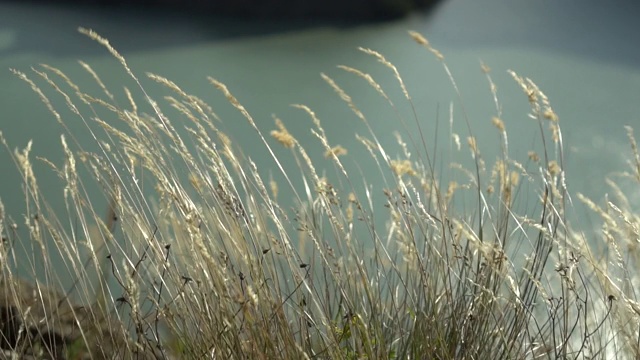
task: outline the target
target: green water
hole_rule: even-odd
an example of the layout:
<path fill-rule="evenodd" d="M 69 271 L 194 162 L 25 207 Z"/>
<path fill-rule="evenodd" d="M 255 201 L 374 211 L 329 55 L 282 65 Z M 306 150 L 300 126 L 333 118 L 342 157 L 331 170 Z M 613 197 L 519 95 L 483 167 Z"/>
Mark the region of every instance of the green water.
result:
<path fill-rule="evenodd" d="M 209 75 L 225 83 L 245 106 L 265 133 L 273 128 L 272 114 L 277 114 L 310 152 L 324 152 L 309 130 L 311 122 L 302 111 L 291 108 L 290 104 L 305 104 L 315 110 L 332 143 L 346 146 L 355 160 L 345 160 L 348 167 L 362 166 L 364 175 L 378 172 L 352 134 L 366 134 L 366 129 L 320 77 L 321 72 L 335 78 L 361 108 L 394 158 L 401 155 L 392 133 L 397 130 L 406 135 L 394 112 L 361 80 L 336 68 L 341 63 L 372 74 L 398 104 L 401 116 L 409 123 L 409 133 L 417 136 L 410 109 L 390 71 L 356 49 L 359 45 L 381 51 L 400 71 L 411 94 L 429 147 L 437 141 L 442 166 L 452 160 L 469 163 L 468 150 L 454 151 L 448 132 L 450 108 L 453 115 L 453 130 L 464 138 L 468 135 L 467 119 L 488 164 L 498 155 L 499 138 L 490 121 L 497 113 L 487 81 L 480 69 L 480 61 L 492 68 L 492 77 L 498 88 L 499 104 L 508 132 L 512 157 L 524 161 L 528 150 L 540 146 L 536 123 L 526 117 L 529 110 L 527 99 L 507 73 L 508 68 L 533 79 L 549 97 L 562 123 L 570 191 L 585 193 L 600 201 L 606 192 L 604 175 L 624 168 L 629 152 L 623 125 L 640 125 L 640 65 L 625 43 L 617 44 L 624 56 L 616 59 L 601 51 L 578 46 L 565 50 L 549 39 L 548 44 L 533 35 L 528 43 L 524 34 L 551 31 L 537 22 L 516 22 L 522 16 L 516 7 L 525 5 L 496 6 L 497 0 L 492 3 L 496 11 L 470 17 L 476 5 L 469 1 L 449 1 L 430 16 L 419 15 L 392 23 L 339 27 L 330 25 L 262 33 L 263 25 L 253 32 L 237 30 L 242 27 L 232 22 L 221 25 L 176 21 L 172 32 L 166 16 L 154 23 L 154 17 L 129 13 L 121 23 L 92 11 L 0 5 L 0 13 L 14 20 L 0 25 L 0 128 L 12 147 L 24 147 L 30 138 L 34 141 L 33 156 L 46 156 L 59 163 L 63 160 L 59 136 L 64 132 L 30 88 L 6 69 L 13 68 L 29 73 L 29 68 L 43 62 L 61 69 L 89 93 L 98 94 L 100 90 L 76 61 L 80 59 L 91 65 L 122 104 L 127 104 L 121 86 L 136 87 L 117 61 L 97 44 L 75 32 L 77 25 L 95 28 L 125 55 L 132 70 L 138 75 L 153 98 L 167 94 L 143 76 L 149 71 L 173 80 L 189 92 L 205 99 L 225 122 L 221 126 L 264 171 L 278 175 L 273 162 L 244 118 L 204 78 Z M 15 222 L 23 225 L 24 202 L 20 190 L 20 179 L 5 150 L 0 152 L 1 198 Z M 463 97 L 459 99 L 441 64 L 406 35 L 409 28 L 423 32 L 444 55 Z M 41 163 L 37 167 L 41 187 L 54 191 L 52 205 L 62 211 L 60 183 Z M 556 28 L 559 42 L 571 37 L 576 27 Z M 52 101 L 65 117 L 72 117 L 59 98 Z M 381 188 L 381 178 L 372 174 L 365 181 Z M 333 167 L 316 155 L 322 170 L 333 173 Z M 631 200 L 640 203 L 639 189 L 628 189 Z M 79 138 L 83 146 L 96 148 L 88 137 Z M 597 13 L 575 19 L 579 26 Z M 106 201 L 97 197 L 95 205 L 106 209 Z M 23 21 L 38 19 L 38 25 L 27 26 Z M 485 40 L 473 40 L 482 33 Z M 514 39 L 504 38 L 511 31 Z M 56 16 L 46 14 L 55 10 Z"/>

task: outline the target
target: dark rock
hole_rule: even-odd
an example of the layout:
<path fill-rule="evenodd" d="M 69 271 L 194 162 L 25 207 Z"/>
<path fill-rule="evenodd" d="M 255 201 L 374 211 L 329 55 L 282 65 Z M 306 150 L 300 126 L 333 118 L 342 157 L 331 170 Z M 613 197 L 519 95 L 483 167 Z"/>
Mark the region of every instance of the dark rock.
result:
<path fill-rule="evenodd" d="M 104 311 L 71 303 L 66 296 L 45 287 L 31 284 L 23 280 L 13 279 L 9 281 L 0 278 L 0 358 L 41 359 L 117 359 L 154 359 L 163 357 L 150 351 L 144 352 L 137 351 L 138 347 L 133 343 L 120 323 L 103 315 Z"/>
<path fill-rule="evenodd" d="M 145 7 L 156 9 L 160 7 L 186 11 L 207 11 L 212 15 L 248 18 L 296 20 L 305 19 L 335 19 L 356 21 L 369 20 L 380 20 L 391 19 L 403 16 L 413 11 L 427 9 L 438 2 L 438 0 L 291 0 L 58 0 L 57 3 L 64 3 L 82 5 Z M 53 1 L 47 1 L 50 5 Z"/>

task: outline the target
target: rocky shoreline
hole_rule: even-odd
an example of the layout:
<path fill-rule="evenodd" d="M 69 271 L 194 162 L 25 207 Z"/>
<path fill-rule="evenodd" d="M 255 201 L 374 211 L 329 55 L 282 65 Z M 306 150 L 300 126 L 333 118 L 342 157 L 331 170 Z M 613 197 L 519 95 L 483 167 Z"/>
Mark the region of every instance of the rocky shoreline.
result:
<path fill-rule="evenodd" d="M 53 359 L 57 360 L 74 359 L 110 359 L 114 358 L 125 359 L 129 358 L 144 359 L 168 358 L 156 350 L 144 349 L 132 341 L 122 323 L 111 317 L 105 317 L 103 311 L 91 307 L 71 303 L 69 298 L 58 292 L 37 284 L 33 284 L 27 281 L 13 279 L 9 281 L 0 278 L 0 350 L 0 359 Z"/>
<path fill-rule="evenodd" d="M 184 11 L 191 11 L 200 14 L 204 12 L 216 16 L 231 16 L 239 18 L 279 19 L 286 20 L 315 19 L 362 21 L 385 20 L 402 17 L 414 11 L 427 10 L 436 4 L 438 0 L 329 0 L 318 1 L 298 0 L 187 0 L 183 1 L 171 0 L 59 0 L 54 2 L 46 0 L 46 4 L 58 3 L 83 6 L 122 7 L 146 7 L 155 9 L 162 8 Z"/>

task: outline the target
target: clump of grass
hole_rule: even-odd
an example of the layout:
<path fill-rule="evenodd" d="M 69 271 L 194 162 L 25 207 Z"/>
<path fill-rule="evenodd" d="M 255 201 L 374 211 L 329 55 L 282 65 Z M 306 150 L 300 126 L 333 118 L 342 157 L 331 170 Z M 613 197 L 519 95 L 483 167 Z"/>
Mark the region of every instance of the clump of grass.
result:
<path fill-rule="evenodd" d="M 371 49 L 359 49 L 393 73 L 404 101 L 398 104 L 371 75 L 345 65 L 339 68 L 374 89 L 396 114 L 400 126 L 410 127 L 399 108 L 409 107 L 416 131 L 396 136 L 398 149 L 385 148 L 366 115 L 333 77 L 321 76 L 369 132 L 354 138 L 378 167 L 371 173 L 354 173 L 348 165 L 348 148 L 331 142 L 316 114 L 306 105 L 293 105 L 311 121 L 311 130 L 336 172 L 329 176 L 279 117 L 271 134 L 265 134 L 229 88 L 214 78 L 207 79 L 252 126 L 256 139 L 272 157 L 274 170 L 283 181 L 272 179 L 220 129 L 218 116 L 206 102 L 162 76 L 148 73 L 146 77 L 171 93 L 161 100 L 152 99 L 123 57 L 103 38 L 90 30 L 79 30 L 104 46 L 121 64 L 138 88 L 123 90 L 129 104 L 122 106 L 87 63 L 82 65 L 104 91 L 102 96 L 89 95 L 58 69 L 43 65 L 29 74 L 14 70 L 36 93 L 67 132 L 60 138 L 65 157 L 62 164 L 39 158 L 61 178 L 65 214 L 54 211 L 43 194 L 32 165 L 29 146 L 13 155 L 22 177 L 27 212 L 20 226 L 0 207 L 0 230 L 7 240 L 2 250 L 2 347 L 8 354 L 46 358 L 59 358 L 402 359 L 486 359 L 628 358 L 640 356 L 638 324 L 640 307 L 635 295 L 637 260 L 635 249 L 640 236 L 638 215 L 616 182 L 610 181 L 615 197 L 599 205 L 582 196 L 577 196 L 602 217 L 602 248 L 597 250 L 586 231 L 572 228 L 567 217 L 573 206 L 566 185 L 562 135 L 558 117 L 545 95 L 532 80 L 510 72 L 530 103 L 530 117 L 538 124 L 541 146 L 523 159 L 513 159 L 497 92 L 487 67 L 483 66 L 497 109 L 492 122 L 501 140 L 499 156 L 488 164 L 474 135 L 450 133 L 452 144 L 461 149 L 464 137 L 473 164 L 469 169 L 455 162 L 441 175 L 409 92 L 398 69 L 381 54 Z M 45 274 L 30 286 L 16 275 L 17 247 L 30 251 L 33 274 L 41 263 Z M 627 129 L 633 157 L 623 178 L 640 183 L 640 158 L 631 128 Z M 456 84 L 442 54 L 417 32 L 409 36 L 441 62 L 457 93 Z M 70 124 L 80 120 L 97 150 L 85 149 Z M 63 119 L 49 98 L 59 96 L 76 119 Z M 65 270 L 75 279 L 67 289 L 59 288 Z M 291 195 L 292 202 L 280 202 L 282 190 Z M 108 203 L 106 216 L 93 204 Z M 290 150 L 289 158 L 278 155 L 280 146 Z M 62 266 L 49 261 L 54 253 L 62 259 Z M 362 181 L 377 178 L 380 188 Z M 97 183 L 101 197 L 88 190 Z M 297 164 L 293 171 L 284 162 Z"/>

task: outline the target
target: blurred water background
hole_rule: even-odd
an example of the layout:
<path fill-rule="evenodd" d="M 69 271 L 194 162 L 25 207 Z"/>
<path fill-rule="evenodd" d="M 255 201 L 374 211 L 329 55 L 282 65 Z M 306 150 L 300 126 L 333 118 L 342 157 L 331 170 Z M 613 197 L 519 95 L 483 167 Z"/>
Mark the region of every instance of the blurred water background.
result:
<path fill-rule="evenodd" d="M 104 48 L 77 32 L 78 26 L 95 29 L 126 57 L 132 70 L 142 78 L 147 71 L 170 78 L 186 90 L 208 101 L 225 123 L 221 126 L 268 175 L 275 166 L 247 123 L 206 80 L 207 75 L 223 81 L 249 111 L 265 134 L 274 127 L 272 114 L 277 114 L 296 137 L 322 155 L 323 149 L 309 132 L 311 122 L 302 111 L 294 109 L 289 104 L 306 104 L 316 112 L 333 144 L 343 144 L 356 159 L 369 156 L 354 139 L 353 133 L 366 134 L 365 128 L 318 75 L 323 72 L 337 80 L 354 98 L 394 156 L 399 155 L 392 132 L 406 134 L 393 113 L 364 82 L 335 68 L 340 63 L 371 73 L 401 105 L 409 121 L 410 113 L 390 72 L 373 59 L 356 50 L 358 46 L 374 49 L 385 55 L 400 71 L 414 100 L 429 145 L 438 139 L 439 168 L 445 168 L 448 161 L 468 158 L 468 151 L 457 155 L 449 153 L 448 118 L 452 107 L 455 131 L 467 137 L 464 110 L 487 163 L 492 163 L 499 151 L 499 136 L 490 119 L 497 114 L 487 80 L 480 68 L 481 61 L 491 68 L 509 137 L 512 157 L 525 161 L 529 149 L 540 145 L 536 124 L 525 115 L 530 111 L 526 98 L 507 72 L 508 68 L 534 80 L 548 96 L 561 121 L 564 134 L 569 191 L 585 193 L 600 202 L 606 193 L 605 175 L 625 168 L 625 160 L 631 156 L 623 125 L 632 125 L 640 133 L 640 3 L 628 0 L 609 3 L 592 0 L 444 0 L 428 14 L 417 13 L 404 19 L 379 23 L 280 22 L 237 20 L 145 9 L 115 9 L 25 4 L 18 2 L 0 2 L 0 129 L 12 147 L 22 148 L 33 138 L 33 156 L 45 156 L 60 164 L 63 159 L 59 136 L 64 132 L 31 89 L 8 70 L 12 68 L 29 73 L 29 67 L 44 63 L 60 68 L 89 93 L 99 94 L 99 89 L 78 63 L 80 59 L 91 65 L 124 105 L 123 85 L 134 87 L 120 65 Z M 0 197 L 13 221 L 22 226 L 25 211 L 20 176 L 6 151 L 0 151 Z M 440 63 L 408 37 L 407 29 L 421 32 L 444 54 L 463 97 L 459 100 Z M 40 162 L 37 166 L 40 186 L 51 192 L 52 205 L 63 213 L 61 182 Z M 152 97 L 168 93 L 147 79 L 142 81 Z M 369 182 L 380 185 L 376 170 L 363 169 Z M 630 197 L 640 204 L 640 189 L 628 189 Z M 94 206 L 108 208 L 105 200 L 97 197 Z M 90 149 L 91 139 L 80 139 Z M 62 101 L 56 105 L 65 114 Z M 330 173 L 334 167 L 324 163 Z"/>

